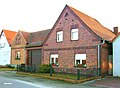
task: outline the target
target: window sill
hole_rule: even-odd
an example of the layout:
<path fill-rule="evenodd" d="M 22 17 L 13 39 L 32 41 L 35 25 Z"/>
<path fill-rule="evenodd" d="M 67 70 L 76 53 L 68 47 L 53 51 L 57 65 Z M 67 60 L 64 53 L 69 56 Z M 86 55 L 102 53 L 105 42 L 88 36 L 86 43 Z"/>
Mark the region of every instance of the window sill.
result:
<path fill-rule="evenodd" d="M 73 67 L 77 68 L 87 68 L 87 66 L 85 65 L 77 65 Z"/>
<path fill-rule="evenodd" d="M 15 58 L 15 60 L 20 60 L 20 58 Z"/>
<path fill-rule="evenodd" d="M 64 41 L 57 41 L 57 43 L 62 43 Z"/>
<path fill-rule="evenodd" d="M 70 39 L 72 40 L 69 41 L 78 41 L 80 39 L 74 40 Z"/>
<path fill-rule="evenodd" d="M 58 64 L 52 64 L 52 66 L 57 66 L 58 68 Z"/>

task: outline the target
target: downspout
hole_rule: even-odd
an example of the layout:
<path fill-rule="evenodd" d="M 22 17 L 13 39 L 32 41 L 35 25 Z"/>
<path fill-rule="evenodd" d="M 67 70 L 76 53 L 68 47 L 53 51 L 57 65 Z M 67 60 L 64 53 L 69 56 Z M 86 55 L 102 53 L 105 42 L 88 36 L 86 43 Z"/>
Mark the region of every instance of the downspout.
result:
<path fill-rule="evenodd" d="M 102 46 L 105 42 L 104 38 L 103 41 L 103 42 L 99 44 L 98 45 L 98 76 L 102 75 L 101 74 L 101 55 L 100 57 L 101 51 L 101 44 Z"/>
<path fill-rule="evenodd" d="M 24 46 L 24 63 L 26 66 L 26 48 Z"/>

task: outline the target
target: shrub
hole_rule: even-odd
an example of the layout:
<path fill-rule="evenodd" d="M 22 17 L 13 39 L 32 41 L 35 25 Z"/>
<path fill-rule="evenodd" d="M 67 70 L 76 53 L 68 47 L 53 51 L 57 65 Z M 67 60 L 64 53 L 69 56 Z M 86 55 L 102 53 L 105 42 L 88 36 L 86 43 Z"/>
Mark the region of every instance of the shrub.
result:
<path fill-rule="evenodd" d="M 4 66 L 7 68 L 15 68 L 15 67 L 8 64 Z"/>
<path fill-rule="evenodd" d="M 18 65 L 18 67 L 17 67 L 19 71 L 25 71 L 25 64 L 20 64 L 22 65 Z"/>
<path fill-rule="evenodd" d="M 39 72 L 42 73 L 50 73 L 50 69 L 52 68 L 52 73 L 53 71 L 53 67 L 51 65 L 43 64 L 44 65 L 40 65 L 40 67 Z"/>

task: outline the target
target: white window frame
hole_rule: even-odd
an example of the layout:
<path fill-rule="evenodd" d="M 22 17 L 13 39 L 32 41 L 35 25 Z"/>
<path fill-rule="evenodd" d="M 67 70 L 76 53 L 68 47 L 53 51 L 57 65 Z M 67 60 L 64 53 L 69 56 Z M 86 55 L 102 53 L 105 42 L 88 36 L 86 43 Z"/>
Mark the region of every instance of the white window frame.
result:
<path fill-rule="evenodd" d="M 57 34 L 57 42 L 62 42 L 63 40 L 63 31 L 58 31 Z"/>
<path fill-rule="evenodd" d="M 82 60 L 86 60 L 86 54 L 75 54 L 75 67 L 77 65 L 76 62 L 76 60 L 80 60 L 80 64 L 84 64 L 82 62 Z"/>
<path fill-rule="evenodd" d="M 71 29 L 71 40 L 78 40 L 79 39 L 78 32 L 78 28 L 74 28 L 76 29 Z"/>
<path fill-rule="evenodd" d="M 20 52 L 17 52 L 17 55 L 19 59 L 20 57 Z"/>
<path fill-rule="evenodd" d="M 16 60 L 20 60 L 21 53 L 22 52 L 18 51 L 16 53 Z"/>
<path fill-rule="evenodd" d="M 58 58 L 58 54 L 51 54 L 50 57 L 50 64 L 52 64 L 52 58 L 54 58 L 54 64 L 58 65 L 58 63 L 56 63 L 56 58 Z"/>

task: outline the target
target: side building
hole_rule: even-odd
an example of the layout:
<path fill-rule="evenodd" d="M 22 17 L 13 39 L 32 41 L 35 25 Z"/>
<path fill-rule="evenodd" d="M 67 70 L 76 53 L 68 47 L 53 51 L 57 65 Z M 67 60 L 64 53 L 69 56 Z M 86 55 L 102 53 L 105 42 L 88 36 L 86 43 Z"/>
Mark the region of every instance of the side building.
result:
<path fill-rule="evenodd" d="M 120 78 L 120 70 L 118 69 L 120 66 L 120 31 L 114 38 L 112 41 L 113 45 L 113 76 L 119 76 Z M 116 27 L 115 28 L 118 32 L 118 27 Z"/>
<path fill-rule="evenodd" d="M 12 50 L 11 57 L 11 63 L 12 65 L 16 65 L 25 64 L 26 62 L 26 51 L 25 47 L 27 43 L 29 35 L 29 34 L 30 33 L 19 30 L 16 35 L 11 45 L 11 50 L 12 48 L 11 52 Z"/>
<path fill-rule="evenodd" d="M 43 43 L 45 40 L 50 30 L 45 30 L 41 31 L 33 32 L 30 33 L 22 31 L 18 31 L 18 32 L 12 44 L 12 53 L 11 64 L 18 65 L 24 64 L 28 66 L 34 66 L 32 65 L 38 66 L 40 65 L 42 60 L 41 61 L 42 57 Z"/>
<path fill-rule="evenodd" d="M 0 65 L 5 65 L 10 64 L 11 56 L 11 44 L 16 34 L 16 32 L 4 29 L 3 29 L 0 35 Z"/>
<path fill-rule="evenodd" d="M 100 24 L 97 20 L 75 9 L 74 8 L 67 5 L 66 5 L 50 32 L 44 44 L 43 64 L 51 64 L 54 66 L 52 67 L 58 66 L 58 68 L 74 68 L 76 67 L 81 69 L 93 68 L 97 68 L 98 70 L 98 75 L 103 74 L 107 74 L 110 69 L 109 68 L 108 56 L 113 54 L 110 51 L 112 50 L 107 50 L 112 48 L 112 44 L 108 41 L 111 41 L 115 36 L 115 34 L 111 31 L 105 27 Z M 110 74 L 112 74 L 111 72 Z"/>
<path fill-rule="evenodd" d="M 44 31 L 33 32 L 29 34 L 28 42 L 26 46 L 25 45 L 27 55 L 26 58 L 26 65 L 31 66 L 35 66 L 33 65 L 38 66 L 42 63 L 43 53 L 43 43 L 45 40 L 47 36 L 50 31 L 51 30 L 42 30 Z"/>

